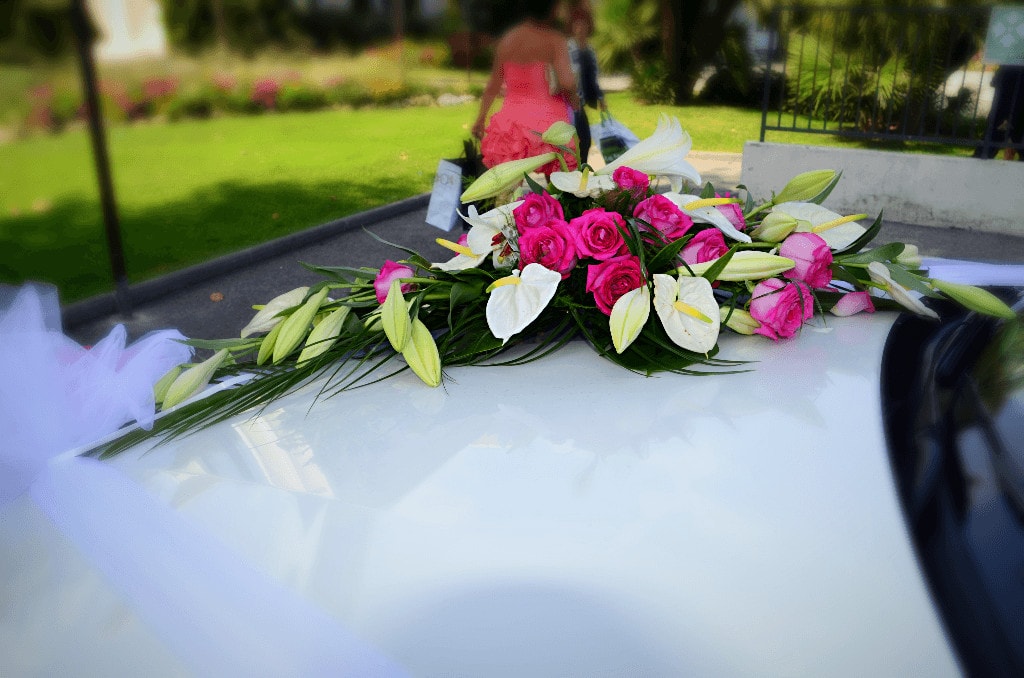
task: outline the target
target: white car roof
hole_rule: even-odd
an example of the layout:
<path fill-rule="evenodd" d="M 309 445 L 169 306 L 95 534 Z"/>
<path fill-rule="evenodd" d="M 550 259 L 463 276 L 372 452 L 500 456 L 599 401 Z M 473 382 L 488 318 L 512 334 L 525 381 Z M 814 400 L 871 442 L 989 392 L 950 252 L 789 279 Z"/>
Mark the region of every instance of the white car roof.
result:
<path fill-rule="evenodd" d="M 879 369 L 884 340 L 895 315 L 880 313 L 807 326 L 793 341 L 723 336 L 721 358 L 751 361 L 746 373 L 703 377 L 634 375 L 602 359 L 580 341 L 526 366 L 451 368 L 442 389 L 428 389 L 411 372 L 313 404 L 318 383 L 275 402 L 254 419 L 240 417 L 149 451 L 131 450 L 109 462 L 189 523 L 221 540 L 238 558 L 324 612 L 413 675 L 515 676 L 614 675 L 929 675 L 960 675 L 916 561 L 892 480 L 880 418 Z M 187 667 L 140 612 L 25 497 L 19 498 L 0 530 L 0 667 L 6 675 L 71 672 L 80 675 L 122 674 L 138 667 L 147 675 L 178 675 Z"/>

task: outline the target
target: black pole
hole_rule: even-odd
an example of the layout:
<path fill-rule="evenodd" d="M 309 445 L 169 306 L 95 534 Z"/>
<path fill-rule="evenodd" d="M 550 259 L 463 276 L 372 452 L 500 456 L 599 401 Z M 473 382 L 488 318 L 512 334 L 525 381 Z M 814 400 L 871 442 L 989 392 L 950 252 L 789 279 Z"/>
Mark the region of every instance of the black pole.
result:
<path fill-rule="evenodd" d="M 127 279 L 122 240 L 111 175 L 101 111 L 97 92 L 95 72 L 91 49 L 92 33 L 83 0 L 72 0 L 70 6 L 72 27 L 74 31 L 86 101 L 86 107 L 96 169 L 112 276 L 115 284 L 115 299 L 119 312 L 125 316 L 130 316 L 132 311 Z"/>

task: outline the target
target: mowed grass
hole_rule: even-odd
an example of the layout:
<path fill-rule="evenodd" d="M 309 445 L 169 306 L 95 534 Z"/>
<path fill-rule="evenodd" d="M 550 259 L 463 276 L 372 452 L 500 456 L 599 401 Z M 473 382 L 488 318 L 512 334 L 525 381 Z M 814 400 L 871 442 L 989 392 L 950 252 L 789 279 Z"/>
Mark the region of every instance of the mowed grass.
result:
<path fill-rule="evenodd" d="M 429 191 L 439 158 L 458 156 L 478 107 L 472 103 L 458 106 L 347 110 L 110 127 L 108 134 L 129 282 L 138 282 L 303 229 Z M 88 133 L 80 128 L 58 136 L 37 137 L 0 145 L 0 282 L 47 281 L 59 286 L 64 303 L 113 289 Z M 613 93 L 608 98 L 610 111 L 642 138 L 653 132 L 661 111 L 677 116 L 692 136 L 694 151 L 742 152 L 744 142 L 759 138 L 761 112 L 720 106 L 645 106 L 634 102 L 628 93 Z M 864 146 L 821 134 L 770 133 L 767 141 L 842 146 Z"/>
<path fill-rule="evenodd" d="M 335 219 L 429 191 L 439 158 L 457 156 L 477 109 L 471 104 L 453 107 L 338 111 L 109 128 L 108 137 L 130 283 L 136 282 Z M 87 132 L 79 129 L 56 137 L 36 138 L 0 146 L 0 281 L 40 280 L 58 284 L 65 303 L 102 292 L 112 287 L 92 155 Z"/>

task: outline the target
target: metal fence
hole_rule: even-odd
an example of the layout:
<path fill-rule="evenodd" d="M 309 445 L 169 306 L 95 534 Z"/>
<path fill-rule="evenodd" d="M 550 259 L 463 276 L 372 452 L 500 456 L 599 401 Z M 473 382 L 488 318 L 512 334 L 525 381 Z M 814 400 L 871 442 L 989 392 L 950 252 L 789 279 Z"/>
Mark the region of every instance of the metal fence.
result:
<path fill-rule="evenodd" d="M 974 147 L 976 156 L 993 157 L 999 149 L 1014 148 L 1024 155 L 1021 113 L 1024 108 L 1024 67 L 987 64 L 974 58 L 983 49 L 990 8 L 808 8 L 788 7 L 775 10 L 771 24 L 772 38 L 765 62 L 761 142 L 769 131 L 802 132 L 884 140 L 925 142 Z"/>

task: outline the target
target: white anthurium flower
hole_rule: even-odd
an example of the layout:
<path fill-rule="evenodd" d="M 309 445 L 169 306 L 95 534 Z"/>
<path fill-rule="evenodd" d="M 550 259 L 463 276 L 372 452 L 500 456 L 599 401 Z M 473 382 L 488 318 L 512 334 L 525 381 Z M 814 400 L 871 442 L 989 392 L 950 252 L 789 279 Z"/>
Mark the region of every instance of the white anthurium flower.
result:
<path fill-rule="evenodd" d="M 651 302 L 649 286 L 645 284 L 640 287 L 630 291 L 619 297 L 613 305 L 609 320 L 609 325 L 615 350 L 620 354 L 639 336 L 649 317 Z"/>
<path fill-rule="evenodd" d="M 720 329 L 721 319 L 719 307 L 714 297 L 712 286 L 705 278 L 676 277 L 666 274 L 655 274 L 653 278 L 654 284 L 654 308 L 666 332 L 674 343 L 684 349 L 699 353 L 709 353 L 716 344 Z"/>
<path fill-rule="evenodd" d="M 561 281 L 561 274 L 550 270 L 537 263 L 530 263 L 521 271 L 513 270 L 511 275 L 496 281 L 488 288 L 490 294 L 486 309 L 486 317 L 489 328 L 494 336 L 504 342 L 525 328 L 539 316 L 554 296 Z"/>
<path fill-rule="evenodd" d="M 935 319 L 939 317 L 933 310 L 924 305 L 920 299 L 912 294 L 909 290 L 893 280 L 887 267 L 880 262 L 870 262 L 868 266 L 868 273 L 872 281 L 881 287 L 892 299 L 912 312 Z"/>
<path fill-rule="evenodd" d="M 717 205 L 735 202 L 731 199 L 716 198 L 704 199 L 697 195 L 669 192 L 662 195 L 674 203 L 688 216 L 695 222 L 706 223 L 716 226 L 727 237 L 735 241 L 747 243 L 751 242 L 751 237 L 736 229 L 723 213 L 717 209 Z"/>
<path fill-rule="evenodd" d="M 786 202 L 774 206 L 771 211 L 788 215 L 798 221 L 796 232 L 812 232 L 820 236 L 832 250 L 841 250 L 849 246 L 868 230 L 857 221 L 868 217 L 864 214 L 844 216 L 815 203 L 803 202 Z"/>
<path fill-rule="evenodd" d="M 560 192 L 569 193 L 581 198 L 592 197 L 598 197 L 601 193 L 615 189 L 616 184 L 610 175 L 599 175 L 584 169 L 584 171 L 560 172 L 552 172 L 548 179 Z"/>
<path fill-rule="evenodd" d="M 456 256 L 446 262 L 433 262 L 430 267 L 444 271 L 460 271 L 479 266 L 490 252 L 490 248 L 478 253 L 473 250 L 468 244 L 463 245 L 441 238 L 437 238 L 436 241 L 439 245 L 456 253 Z"/>
<path fill-rule="evenodd" d="M 650 175 L 663 176 L 670 180 L 672 190 L 677 192 L 682 189 L 682 178 L 686 179 L 697 185 L 702 184 L 699 172 L 684 158 L 693 145 L 690 135 L 682 129 L 678 118 L 661 114 L 655 132 L 626 151 L 618 158 L 597 171 L 601 175 L 611 175 L 620 167 L 627 167 Z"/>
<path fill-rule="evenodd" d="M 249 323 L 240 332 L 241 339 L 256 334 L 268 332 L 284 319 L 276 315 L 282 311 L 297 306 L 302 303 L 309 289 L 308 287 L 299 287 L 274 298 L 258 311 Z"/>

